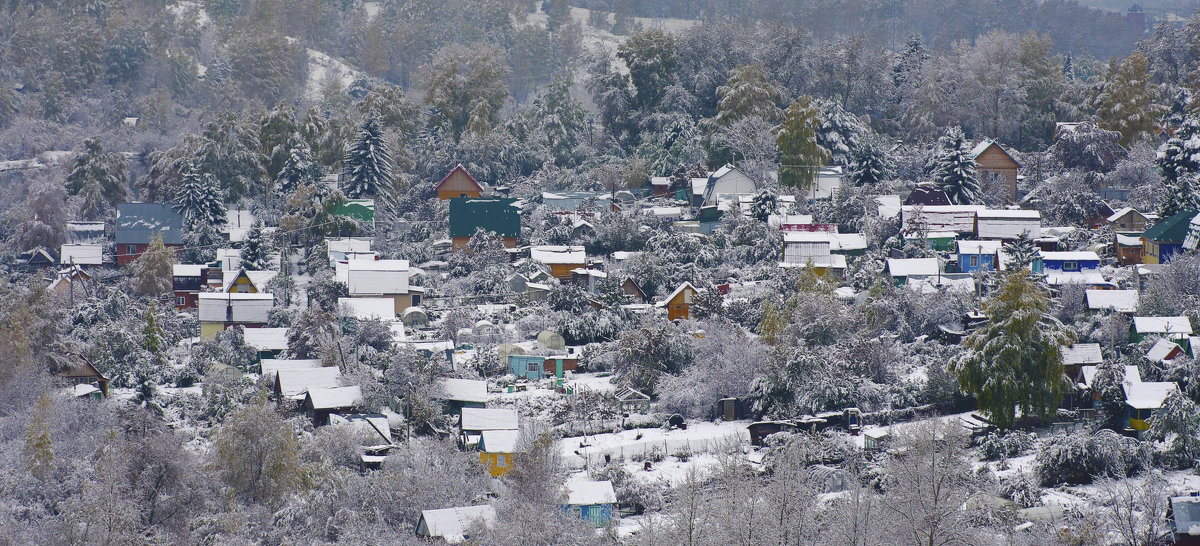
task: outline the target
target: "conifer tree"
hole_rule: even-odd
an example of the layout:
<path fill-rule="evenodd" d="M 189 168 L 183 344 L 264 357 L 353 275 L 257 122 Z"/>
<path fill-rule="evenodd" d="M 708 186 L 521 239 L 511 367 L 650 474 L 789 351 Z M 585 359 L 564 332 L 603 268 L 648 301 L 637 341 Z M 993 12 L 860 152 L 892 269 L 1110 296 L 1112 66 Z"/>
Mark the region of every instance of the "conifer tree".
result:
<path fill-rule="evenodd" d="M 270 249 L 264 233 L 262 221 L 256 219 L 247 235 L 240 253 L 240 259 L 241 267 L 248 270 L 266 270 L 270 264 Z"/>
<path fill-rule="evenodd" d="M 1159 148 L 1156 163 L 1160 167 L 1166 188 L 1166 199 L 1159 211 L 1160 217 L 1165 219 L 1185 209 L 1200 209 L 1200 181 L 1196 178 L 1200 170 L 1200 120 L 1195 116 L 1188 116 L 1171 138 Z"/>
<path fill-rule="evenodd" d="M 816 130 L 820 123 L 817 110 L 810 97 L 805 95 L 797 98 L 786 110 L 784 123 L 776 130 L 777 143 L 780 154 L 780 182 L 785 186 L 806 190 L 811 184 L 818 169 L 829 161 L 831 153 L 817 143 Z"/>
<path fill-rule="evenodd" d="M 343 192 L 347 198 L 353 199 L 374 197 L 382 188 L 391 185 L 392 173 L 392 163 L 389 148 L 380 125 L 374 116 L 368 116 L 360 127 L 359 133 L 349 146 L 345 158 L 346 169 Z"/>
<path fill-rule="evenodd" d="M 111 204 L 124 201 L 126 197 L 126 178 L 124 158 L 117 153 L 106 153 L 99 137 L 84 140 L 84 151 L 75 157 L 73 168 L 66 178 L 67 189 L 73 196 L 84 192 L 99 193 Z"/>
<path fill-rule="evenodd" d="M 175 208 L 183 217 L 185 229 L 198 230 L 205 226 L 217 228 L 224 226 L 227 220 L 226 215 L 226 209 L 219 184 L 211 174 L 200 172 L 193 163 L 188 163 L 182 174 L 181 185 L 176 198 Z"/>
<path fill-rule="evenodd" d="M 951 127 L 939 141 L 939 147 L 934 163 L 933 181 L 947 196 L 952 203 L 962 205 L 975 203 L 980 194 L 975 161 L 969 156 L 968 143 L 960 127 Z"/>
<path fill-rule="evenodd" d="M 892 177 L 893 171 L 885 150 L 869 140 L 864 140 L 852 153 L 852 162 L 849 169 L 849 179 L 854 186 L 873 186 Z"/>
<path fill-rule="evenodd" d="M 1148 74 L 1149 62 L 1143 53 L 1136 51 L 1118 64 L 1110 64 L 1102 89 L 1095 99 L 1096 114 L 1102 128 L 1121 133 L 1120 143 L 1126 146 L 1143 134 L 1153 130 L 1160 115 L 1166 112 L 1166 108 L 1157 103 L 1155 95 L 1156 90 Z"/>
<path fill-rule="evenodd" d="M 1029 235 L 1028 231 L 1022 231 L 1015 240 L 1004 245 L 1004 251 L 1010 259 L 1010 266 L 1014 269 L 1028 269 L 1037 255 L 1038 251 Z"/>
<path fill-rule="evenodd" d="M 276 191 L 283 197 L 289 196 L 303 184 L 318 184 L 322 174 L 320 166 L 315 160 L 307 142 L 298 132 L 293 134 L 288 143 L 290 150 L 275 181 Z"/>

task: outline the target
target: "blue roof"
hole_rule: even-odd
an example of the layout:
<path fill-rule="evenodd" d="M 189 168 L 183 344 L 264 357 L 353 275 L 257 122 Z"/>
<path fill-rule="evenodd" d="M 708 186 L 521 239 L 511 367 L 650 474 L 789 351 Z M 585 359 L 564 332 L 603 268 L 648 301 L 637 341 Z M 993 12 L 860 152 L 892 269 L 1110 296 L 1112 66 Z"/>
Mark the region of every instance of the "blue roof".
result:
<path fill-rule="evenodd" d="M 117 205 L 116 230 L 116 244 L 148 244 L 154 235 L 162 234 L 164 244 L 182 245 L 183 232 L 183 218 L 170 204 L 156 203 L 122 203 Z"/>

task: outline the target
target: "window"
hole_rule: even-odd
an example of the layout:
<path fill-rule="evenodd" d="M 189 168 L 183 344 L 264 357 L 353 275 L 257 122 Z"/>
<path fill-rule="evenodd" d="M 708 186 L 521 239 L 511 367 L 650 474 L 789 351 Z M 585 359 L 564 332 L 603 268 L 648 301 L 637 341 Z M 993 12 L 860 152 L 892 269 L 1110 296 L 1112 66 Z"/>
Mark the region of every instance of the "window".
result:
<path fill-rule="evenodd" d="M 537 362 L 529 362 L 527 365 L 527 371 L 530 372 L 535 372 L 537 371 L 539 367 L 539 363 Z"/>
<path fill-rule="evenodd" d="M 412 297 L 412 306 L 419 306 L 421 303 L 421 295 L 417 294 L 413 294 Z"/>
<path fill-rule="evenodd" d="M 973 267 L 977 267 L 979 264 L 979 256 L 973 255 L 971 256 L 970 257 L 970 266 Z"/>
<path fill-rule="evenodd" d="M 180 296 L 176 298 L 177 304 L 177 305 L 182 306 L 186 305 L 187 304 L 187 300 L 185 296 Z"/>
<path fill-rule="evenodd" d="M 130 255 L 136 255 L 137 253 L 137 245 L 126 245 L 125 250 L 125 254 Z"/>
<path fill-rule="evenodd" d="M 1074 261 L 1065 261 L 1063 264 L 1063 271 L 1079 271 L 1079 266 L 1078 262 Z"/>
<path fill-rule="evenodd" d="M 505 468 L 507 464 L 506 458 L 506 454 L 498 454 L 496 458 L 496 468 Z"/>

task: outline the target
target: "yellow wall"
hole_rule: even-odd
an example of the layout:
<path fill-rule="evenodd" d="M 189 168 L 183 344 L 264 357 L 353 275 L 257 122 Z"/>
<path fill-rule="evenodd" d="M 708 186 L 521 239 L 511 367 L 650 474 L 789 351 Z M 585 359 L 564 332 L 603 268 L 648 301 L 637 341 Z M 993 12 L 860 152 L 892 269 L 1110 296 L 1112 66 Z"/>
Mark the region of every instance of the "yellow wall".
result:
<path fill-rule="evenodd" d="M 1160 264 L 1158 243 L 1144 239 L 1145 245 L 1143 256 L 1143 264 Z"/>
<path fill-rule="evenodd" d="M 492 477 L 500 477 L 509 473 L 512 466 L 512 454 L 502 453 L 492 453 L 480 452 L 480 458 L 481 462 Z M 501 457 L 504 459 L 504 466 L 499 465 Z"/>
<path fill-rule="evenodd" d="M 233 293 L 257 293 L 258 291 L 247 276 L 243 275 L 236 278 L 234 282 L 230 286 L 228 292 Z"/>
<path fill-rule="evenodd" d="M 215 338 L 216 335 L 225 329 L 225 324 L 222 322 L 201 322 L 201 335 L 202 339 L 210 340 Z"/>

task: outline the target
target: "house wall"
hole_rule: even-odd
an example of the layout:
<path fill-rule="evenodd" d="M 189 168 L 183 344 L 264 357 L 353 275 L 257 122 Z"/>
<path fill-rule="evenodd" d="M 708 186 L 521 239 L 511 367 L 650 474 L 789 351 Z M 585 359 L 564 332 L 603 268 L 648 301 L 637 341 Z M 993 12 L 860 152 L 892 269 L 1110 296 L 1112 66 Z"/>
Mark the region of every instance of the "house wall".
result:
<path fill-rule="evenodd" d="M 242 275 L 236 278 L 234 282 L 230 286 L 228 292 L 231 293 L 258 293 L 257 289 L 247 276 Z"/>
<path fill-rule="evenodd" d="M 1143 247 L 1137 246 L 1125 246 L 1114 243 L 1115 249 L 1115 254 L 1119 264 L 1126 265 L 1138 264 L 1143 263 Z"/>
<path fill-rule="evenodd" d="M 685 289 L 673 299 L 669 301 L 667 305 L 668 311 L 668 319 L 673 321 L 679 319 L 686 319 L 690 318 L 690 308 L 694 300 L 695 293 L 690 289 Z"/>
<path fill-rule="evenodd" d="M 513 462 L 512 458 L 513 454 L 507 453 L 492 453 L 480 452 L 480 459 L 481 463 L 490 476 L 497 478 L 506 475 L 510 472 Z"/>
<path fill-rule="evenodd" d="M 1000 183 L 1005 190 L 1005 195 L 1012 201 L 1016 201 L 1016 194 L 1018 165 L 1011 160 L 1008 156 L 995 145 L 989 147 L 975 159 L 978 169 L 981 186 L 986 186 L 993 172 L 998 178 Z"/>
<path fill-rule="evenodd" d="M 571 270 L 579 268 L 585 268 L 586 264 L 550 264 L 550 269 L 551 275 L 560 280 L 569 280 L 572 275 Z"/>
<path fill-rule="evenodd" d="M 401 294 L 392 294 L 374 295 L 370 294 L 351 296 L 353 298 L 386 298 L 393 299 L 394 303 L 394 314 L 398 316 L 410 307 L 421 304 L 413 302 L 414 297 L 420 300 L 422 294 L 410 293 Z"/>
<path fill-rule="evenodd" d="M 1158 242 L 1146 239 L 1143 239 L 1144 244 L 1143 253 L 1143 263 L 1148 264 L 1163 264 L 1169 261 L 1182 247 L 1181 243 L 1167 242 Z"/>
<path fill-rule="evenodd" d="M 511 373 L 518 378 L 531 379 L 541 379 L 544 375 L 545 358 L 540 356 L 518 355 L 510 355 L 508 364 Z M 531 364 L 534 365 L 531 370 Z"/>
<path fill-rule="evenodd" d="M 149 244 L 127 244 L 124 243 L 116 245 L 116 261 L 119 266 L 127 265 L 137 260 L 148 248 Z M 177 258 L 181 249 L 181 245 L 167 244 L 167 248 L 173 250 Z"/>
<path fill-rule="evenodd" d="M 217 334 L 223 331 L 226 327 L 225 323 L 221 322 L 201 322 L 201 338 L 207 340 L 214 339 Z"/>
<path fill-rule="evenodd" d="M 1123 231 L 1132 231 L 1141 232 L 1150 227 L 1147 218 L 1136 211 L 1131 211 L 1120 217 L 1112 224 L 1116 230 Z"/>
<path fill-rule="evenodd" d="M 471 180 L 469 176 L 461 170 L 457 169 L 442 182 L 437 189 L 438 198 L 442 200 L 448 200 L 453 198 L 466 197 L 476 198 L 482 196 L 482 192 L 477 184 Z"/>
<path fill-rule="evenodd" d="M 175 307 L 177 310 L 194 309 L 198 306 L 198 290 L 174 290 L 175 302 Z M 180 298 L 183 298 L 183 303 L 180 303 Z"/>
<path fill-rule="evenodd" d="M 995 256 L 991 254 L 959 254 L 958 263 L 960 271 L 967 273 L 980 270 L 989 271 L 995 269 Z M 971 261 L 972 257 L 976 258 L 976 265 L 972 266 Z"/>

